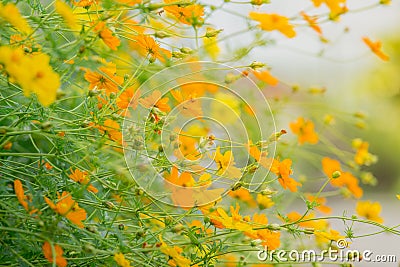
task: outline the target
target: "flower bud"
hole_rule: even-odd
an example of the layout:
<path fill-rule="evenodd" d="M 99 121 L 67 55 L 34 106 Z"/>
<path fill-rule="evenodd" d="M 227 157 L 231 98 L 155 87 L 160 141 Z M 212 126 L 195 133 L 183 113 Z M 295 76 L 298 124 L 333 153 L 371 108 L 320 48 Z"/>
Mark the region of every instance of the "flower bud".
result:
<path fill-rule="evenodd" d="M 219 33 L 223 31 L 223 29 L 218 29 L 218 30 L 211 28 L 207 28 L 205 35 L 205 37 L 209 38 L 214 37 L 216 37 Z"/>
<path fill-rule="evenodd" d="M 186 47 L 182 47 L 181 49 L 180 47 L 180 52 L 181 52 L 185 54 L 189 54 L 193 53 L 193 50 L 190 48 Z"/>
<path fill-rule="evenodd" d="M 154 33 L 155 37 L 163 39 L 162 38 L 170 37 L 170 34 L 167 33 L 163 31 L 158 31 Z"/>
<path fill-rule="evenodd" d="M 335 179 L 339 178 L 341 176 L 341 172 L 339 171 L 334 171 L 332 174 L 332 178 Z"/>
<path fill-rule="evenodd" d="M 261 62 L 254 61 L 248 66 L 251 68 L 255 70 L 255 69 L 262 68 L 266 65 L 265 64 Z"/>

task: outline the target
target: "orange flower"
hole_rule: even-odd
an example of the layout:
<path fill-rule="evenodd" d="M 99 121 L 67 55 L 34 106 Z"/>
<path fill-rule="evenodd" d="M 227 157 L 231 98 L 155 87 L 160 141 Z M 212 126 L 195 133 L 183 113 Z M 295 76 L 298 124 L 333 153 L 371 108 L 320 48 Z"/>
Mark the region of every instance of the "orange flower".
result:
<path fill-rule="evenodd" d="M 146 35 L 141 34 L 133 38 L 133 42 L 130 43 L 133 48 L 138 51 L 141 55 L 146 57 L 149 56 L 149 62 L 153 62 L 158 59 L 164 62 L 166 59 L 171 57 L 171 52 L 165 49 L 160 47 L 158 43 L 151 37 Z"/>
<path fill-rule="evenodd" d="M 188 96 L 184 94 L 179 90 L 171 90 L 170 92 L 173 97 L 179 104 L 177 108 L 183 116 L 192 117 L 196 117 L 194 118 L 200 117 L 204 114 L 203 113 L 200 99 L 199 99 L 194 96 L 190 95 Z"/>
<path fill-rule="evenodd" d="M 338 17 L 338 16 L 346 12 L 347 12 L 346 1 L 348 0 L 312 0 L 313 3 L 315 7 L 319 7 L 323 3 L 330 9 L 331 13 L 330 15 L 331 19 L 339 18 Z"/>
<path fill-rule="evenodd" d="M 13 143 L 9 141 L 4 145 L 3 146 L 2 148 L 5 150 L 10 150 L 12 147 Z"/>
<path fill-rule="evenodd" d="M 63 267 L 67 266 L 67 262 L 65 258 L 61 255 L 63 255 L 63 250 L 59 245 L 55 244 L 54 247 L 55 254 L 56 264 L 58 267 Z M 52 249 L 50 243 L 46 241 L 43 245 L 42 247 L 43 253 L 46 259 L 51 263 L 53 263 L 53 258 Z"/>
<path fill-rule="evenodd" d="M 117 106 L 121 109 L 126 109 L 129 107 L 136 109 L 139 102 L 140 92 L 138 91 L 133 87 L 128 87 L 119 95 L 116 101 Z"/>
<path fill-rule="evenodd" d="M 306 13 L 302 11 L 300 14 L 313 30 L 317 32 L 320 35 L 322 35 L 322 31 L 317 22 L 318 17 L 316 16 L 310 16 L 306 14 Z"/>
<path fill-rule="evenodd" d="M 276 77 L 272 76 L 268 70 L 266 70 L 261 72 L 255 71 L 253 71 L 254 76 L 258 79 L 272 86 L 276 86 L 279 82 L 279 81 Z"/>
<path fill-rule="evenodd" d="M 165 5 L 164 8 L 165 11 L 175 16 L 182 23 L 194 26 L 198 26 L 202 25 L 204 20 L 201 16 L 204 16 L 204 10 L 203 6 L 196 4 L 192 4 L 190 5 Z M 163 2 L 167 4 L 176 2 L 175 0 L 163 0 L 165 1 Z"/>
<path fill-rule="evenodd" d="M 142 2 L 142 0 L 117 0 L 117 2 L 131 6 L 133 6 Z"/>
<path fill-rule="evenodd" d="M 97 188 L 96 188 L 91 184 L 88 183 L 90 182 L 90 181 L 88 173 L 86 171 L 82 171 L 78 169 L 74 169 L 76 170 L 71 170 L 71 174 L 69 175 L 69 179 L 70 178 L 76 182 L 77 182 L 83 185 L 87 185 L 88 184 L 87 190 L 91 192 L 96 193 L 98 192 Z"/>
<path fill-rule="evenodd" d="M 33 207 L 29 207 L 30 202 L 31 204 L 31 199 L 27 196 L 24 194 L 24 190 L 21 181 L 17 179 L 17 180 L 14 181 L 14 190 L 16 195 L 19 202 L 24 208 L 30 214 L 36 213 L 38 210 Z M 29 200 L 29 204 L 28 202 Z"/>
<path fill-rule="evenodd" d="M 363 190 L 359 186 L 358 179 L 348 172 L 342 172 L 339 161 L 335 160 L 325 157 L 322 161 L 322 165 L 324 173 L 330 178 L 330 182 L 332 186 L 339 187 L 345 187 L 352 193 L 355 198 L 360 198 L 363 194 Z M 334 177 L 335 175 L 339 175 L 339 177 Z"/>
<path fill-rule="evenodd" d="M 318 143 L 319 139 L 317 134 L 315 133 L 314 128 L 314 124 L 311 120 L 307 120 L 302 117 L 298 117 L 297 122 L 294 122 L 290 123 L 290 127 L 293 133 L 297 135 L 298 135 L 298 141 L 300 145 L 305 143 L 306 142 L 311 143 L 309 144 L 314 144 Z"/>
<path fill-rule="evenodd" d="M 109 48 L 116 51 L 118 46 L 121 44 L 120 40 L 116 37 L 112 31 L 107 27 L 104 21 L 99 21 L 94 28 L 94 32 L 98 33 L 100 37 Z"/>
<path fill-rule="evenodd" d="M 182 172 L 180 176 L 178 178 L 178 170 L 176 166 L 173 166 L 170 173 L 167 176 L 166 174 L 165 180 L 166 180 L 173 184 L 184 187 L 192 187 L 195 185 L 195 181 L 192 176 L 189 172 Z"/>
<path fill-rule="evenodd" d="M 318 197 L 317 199 L 315 196 L 309 195 L 308 194 L 307 199 L 311 202 L 316 202 L 318 204 L 317 208 L 320 212 L 324 213 L 329 214 L 332 212 L 332 209 L 328 206 L 325 205 L 326 201 L 326 198 Z"/>
<path fill-rule="evenodd" d="M 379 41 L 374 42 L 372 41 L 367 37 L 363 37 L 362 39 L 366 45 L 370 48 L 372 52 L 378 56 L 380 58 L 385 61 L 387 61 L 389 60 L 389 56 L 384 53 L 381 49 L 382 47 L 382 43 Z"/>
<path fill-rule="evenodd" d="M 296 36 L 296 32 L 294 30 L 294 26 L 289 23 L 289 19 L 287 17 L 276 14 L 270 14 L 254 12 L 250 12 L 249 17 L 250 15 L 250 18 L 259 22 L 260 22 L 260 26 L 262 30 L 268 31 L 272 31 L 277 30 L 289 38 L 292 38 Z"/>
<path fill-rule="evenodd" d="M 167 98 L 162 98 L 162 95 L 160 91 L 158 90 L 154 90 L 150 96 L 140 99 L 139 102 L 143 107 L 148 108 L 152 108 L 154 107 L 164 112 L 169 112 L 171 109 L 169 105 L 166 103 L 170 100 Z"/>
<path fill-rule="evenodd" d="M 106 119 L 103 124 L 104 125 L 96 126 L 102 134 L 106 134 L 105 133 L 108 135 L 109 139 L 121 144 L 122 142 L 122 134 L 120 130 L 120 125 L 115 121 L 110 119 Z"/>
<path fill-rule="evenodd" d="M 70 193 L 64 191 L 61 196 L 58 192 L 58 201 L 55 205 L 49 198 L 45 197 L 45 200 L 52 210 L 64 217 L 65 217 L 78 226 L 78 227 L 83 228 L 84 226 L 83 222 L 81 221 L 85 220 L 87 215 L 85 210 L 83 208 L 79 207 L 78 203 L 72 199 L 72 197 Z"/>
<path fill-rule="evenodd" d="M 268 229 L 262 229 L 254 230 L 254 228 L 258 228 L 265 227 L 268 225 L 268 220 L 265 214 L 257 214 L 256 212 L 253 216 L 252 223 L 252 229 L 245 231 L 245 235 L 253 239 L 258 239 L 262 241 L 262 246 L 267 246 L 269 250 L 273 250 L 277 249 L 280 245 L 280 232 L 278 231 L 272 231 Z"/>
<path fill-rule="evenodd" d="M 23 187 L 21 181 L 17 179 L 17 180 L 14 181 L 14 190 L 16 195 L 19 202 L 24 208 L 27 211 L 29 211 L 29 205 L 28 207 L 27 197 L 25 196 Z"/>
<path fill-rule="evenodd" d="M 177 137 L 177 142 L 174 144 L 177 144 L 178 148 L 174 150 L 174 156 L 178 158 L 179 159 L 196 160 L 200 158 L 201 157 L 201 153 L 199 151 L 196 146 L 197 142 L 198 139 L 193 137 L 187 132 L 177 129 L 175 129 L 175 132 L 177 132 L 178 138 Z"/>
<path fill-rule="evenodd" d="M 303 186 L 298 182 L 296 181 L 288 175 L 292 174 L 291 166 L 292 162 L 290 159 L 286 159 L 281 162 L 277 161 L 279 160 L 274 160 L 270 170 L 275 174 L 277 175 L 279 179 L 278 180 L 281 185 L 284 189 L 288 189 L 292 192 L 297 192 L 297 186 Z"/>
<path fill-rule="evenodd" d="M 272 160 L 266 157 L 268 153 L 265 151 L 261 152 L 256 145 L 253 144 L 252 141 L 249 141 L 247 148 L 250 155 L 251 156 L 261 165 L 265 168 L 269 169 L 272 163 Z"/>
<path fill-rule="evenodd" d="M 100 90 L 105 89 L 107 96 L 111 93 L 118 93 L 118 86 L 122 84 L 124 80 L 123 78 L 116 75 L 116 68 L 113 63 L 109 62 L 110 63 L 106 63 L 106 66 L 98 68 L 99 72 L 92 71 L 90 70 L 86 70 L 84 77 L 90 84 L 89 86 L 90 90 L 95 88 Z"/>

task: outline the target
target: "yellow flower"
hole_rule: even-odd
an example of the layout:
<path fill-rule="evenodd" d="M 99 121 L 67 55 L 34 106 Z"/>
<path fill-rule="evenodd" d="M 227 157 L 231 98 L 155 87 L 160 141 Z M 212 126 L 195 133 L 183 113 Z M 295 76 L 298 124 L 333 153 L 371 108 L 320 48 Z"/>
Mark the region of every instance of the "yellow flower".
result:
<path fill-rule="evenodd" d="M 256 206 L 256 203 L 253 198 L 248 189 L 242 187 L 238 189 L 233 191 L 229 191 L 228 195 L 232 197 L 232 198 L 236 198 L 242 200 L 242 201 L 247 203 L 250 207 L 252 207 Z"/>
<path fill-rule="evenodd" d="M 364 165 L 368 166 L 376 162 L 378 158 L 374 155 L 368 152 L 369 144 L 368 142 L 363 141 L 360 139 L 354 139 L 352 142 L 352 146 L 357 150 L 354 159 L 357 165 Z"/>
<path fill-rule="evenodd" d="M 237 122 L 239 118 L 240 114 L 240 102 L 235 95 L 228 93 L 224 93 L 220 92 L 216 93 L 210 105 L 211 113 L 211 117 L 216 120 L 224 123 L 225 124 L 233 124 Z"/>
<path fill-rule="evenodd" d="M 210 215 L 211 220 L 215 226 L 219 228 L 234 229 L 244 232 L 249 231 L 253 230 L 252 229 L 251 225 L 247 222 L 243 220 L 243 218 L 239 213 L 240 206 L 236 203 L 236 208 L 233 208 L 233 206 L 230 206 L 230 210 L 231 216 L 228 216 L 224 209 L 220 208 L 217 208 L 216 212 L 215 212 L 211 214 Z"/>
<path fill-rule="evenodd" d="M 239 168 L 235 167 L 234 157 L 231 150 L 226 152 L 222 155 L 220 151 L 220 147 L 217 147 L 216 151 L 214 155 L 214 160 L 216 163 L 218 167 L 217 173 L 218 175 L 222 175 L 231 178 L 239 178 L 243 175 L 242 174 Z"/>
<path fill-rule="evenodd" d="M 50 60 L 49 56 L 45 54 L 25 55 L 21 48 L 0 47 L 0 62 L 5 66 L 5 70 L 22 88 L 24 92 L 24 95 L 28 97 L 32 93 L 36 94 L 41 104 L 47 106 L 54 102 L 56 98 L 56 93 L 60 85 L 60 77 L 52 68 L 49 64 Z"/>
<path fill-rule="evenodd" d="M 306 142 L 311 143 L 309 144 L 314 144 L 318 143 L 319 139 L 317 134 L 315 133 L 314 129 L 314 125 L 312 121 L 310 120 L 304 119 L 303 117 L 299 117 L 296 122 L 294 122 L 290 123 L 290 127 L 293 133 L 297 135 L 298 137 L 298 141 L 300 145 L 305 143 Z"/>
<path fill-rule="evenodd" d="M 357 201 L 356 211 L 358 215 L 367 219 L 373 221 L 380 223 L 384 222 L 383 221 L 383 217 L 382 219 L 379 215 L 381 211 L 381 206 L 378 202 L 364 201 L 359 201 L 358 203 Z"/>
<path fill-rule="evenodd" d="M 209 37 L 205 36 L 204 38 L 203 36 L 203 41 L 205 50 L 210 57 L 215 61 L 220 53 L 220 49 L 217 42 L 217 36 L 213 36 Z M 207 26 L 207 31 L 214 31 L 215 29 L 208 27 Z"/>
<path fill-rule="evenodd" d="M 250 15 L 250 18 L 259 22 L 260 22 L 260 26 L 262 30 L 268 31 L 272 31 L 277 30 L 289 38 L 292 38 L 296 36 L 296 32 L 294 30 L 294 26 L 289 23 L 289 19 L 287 17 L 276 14 L 270 14 L 254 12 L 250 12 L 249 17 Z"/>
<path fill-rule="evenodd" d="M 33 31 L 26 19 L 22 17 L 18 9 L 13 3 L 9 3 L 5 5 L 4 6 L 1 2 L 0 5 L 0 18 L 1 18 L 8 22 L 13 26 L 20 32 L 24 33 L 25 34 L 31 34 Z"/>
<path fill-rule="evenodd" d="M 131 265 L 130 261 L 126 259 L 125 260 L 124 254 L 120 253 L 116 253 L 114 256 L 114 258 L 115 262 L 119 265 L 117 266 L 126 267 L 130 267 Z"/>
<path fill-rule="evenodd" d="M 344 239 L 345 237 L 340 235 L 340 234 L 338 231 L 330 229 L 328 233 L 328 231 L 324 231 L 318 230 L 314 232 L 314 234 L 318 243 L 328 243 L 331 241 L 337 241 L 341 239 Z"/>
<path fill-rule="evenodd" d="M 163 241 L 161 235 L 159 236 L 161 243 L 160 249 L 162 253 L 170 257 L 170 259 L 167 263 L 171 266 L 187 267 L 191 267 L 191 263 L 190 259 L 186 258 L 185 257 L 181 255 L 183 251 L 184 250 L 180 247 L 176 246 L 172 247 L 170 247 L 164 242 Z"/>
<path fill-rule="evenodd" d="M 72 10 L 67 4 L 60 0 L 57 0 L 54 5 L 55 5 L 55 9 L 58 14 L 63 18 L 68 27 L 74 30 L 78 29 L 80 27 L 79 26 L 76 15 L 74 14 Z"/>
<path fill-rule="evenodd" d="M 275 203 L 272 201 L 270 196 L 262 195 L 264 194 L 259 193 L 257 196 L 257 202 L 259 206 L 260 209 L 263 209 L 272 207 Z"/>

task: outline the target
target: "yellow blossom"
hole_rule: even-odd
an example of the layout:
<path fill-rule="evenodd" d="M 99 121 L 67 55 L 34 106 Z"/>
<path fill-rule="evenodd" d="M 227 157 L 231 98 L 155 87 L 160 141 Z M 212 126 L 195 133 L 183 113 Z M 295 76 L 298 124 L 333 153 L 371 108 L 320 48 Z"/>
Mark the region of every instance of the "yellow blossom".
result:
<path fill-rule="evenodd" d="M 381 211 L 381 206 L 379 202 L 363 201 L 359 201 L 358 203 L 357 201 L 356 211 L 358 215 L 367 219 L 373 221 L 380 223 L 382 223 L 384 219 L 379 216 Z"/>
<path fill-rule="evenodd" d="M 25 55 L 21 48 L 13 48 L 2 46 L 4 47 L 0 47 L 0 62 L 5 66 L 5 70 L 22 88 L 24 92 L 24 95 L 28 97 L 32 93 L 36 94 L 41 104 L 47 106 L 54 102 L 56 98 L 56 93 L 60 85 L 60 77 L 52 68 L 49 64 L 51 58 L 47 55 L 42 53 L 34 55 Z"/>
<path fill-rule="evenodd" d="M 220 149 L 218 146 L 214 155 L 214 160 L 216 163 L 218 168 L 217 173 L 219 175 L 225 176 L 231 178 L 239 178 L 243 175 L 242 174 L 239 168 L 235 167 L 234 157 L 232 153 L 232 151 L 228 151 L 223 154 L 221 154 Z"/>
<path fill-rule="evenodd" d="M 20 32 L 24 33 L 25 34 L 31 34 L 33 31 L 26 19 L 22 17 L 17 7 L 12 3 L 8 3 L 4 6 L 1 2 L 0 5 L 0 18 L 1 18 L 8 22 L 13 26 Z"/>
<path fill-rule="evenodd" d="M 60 0 L 57 0 L 54 5 L 55 5 L 55 9 L 57 12 L 63 19 L 68 26 L 70 28 L 74 30 L 78 29 L 80 27 L 79 26 L 76 15 L 74 14 L 72 10 L 67 4 Z"/>
<path fill-rule="evenodd" d="M 125 258 L 124 254 L 120 253 L 116 253 L 113 258 L 114 258 L 115 262 L 119 265 L 117 266 L 126 267 L 130 267 L 131 265 L 130 261 L 126 259 Z"/>

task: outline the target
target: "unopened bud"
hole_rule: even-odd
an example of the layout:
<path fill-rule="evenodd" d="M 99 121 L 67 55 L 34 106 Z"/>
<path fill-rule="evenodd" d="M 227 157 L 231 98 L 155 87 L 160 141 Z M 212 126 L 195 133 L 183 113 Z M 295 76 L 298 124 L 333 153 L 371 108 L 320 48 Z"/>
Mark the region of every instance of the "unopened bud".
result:
<path fill-rule="evenodd" d="M 332 174 L 332 178 L 335 179 L 339 178 L 341 176 L 341 172 L 339 171 L 334 171 Z"/>
<path fill-rule="evenodd" d="M 218 30 L 211 28 L 207 28 L 205 35 L 205 37 L 209 38 L 214 37 L 216 37 L 219 33 L 223 31 L 223 29 L 218 29 Z"/>
<path fill-rule="evenodd" d="M 183 58 L 187 56 L 187 55 L 179 51 L 173 51 L 172 53 L 172 57 L 177 58 Z"/>
<path fill-rule="evenodd" d="M 47 131 L 51 129 L 50 128 L 53 126 L 51 122 L 47 121 L 48 122 L 43 122 L 40 126 L 40 127 L 43 131 Z"/>
<path fill-rule="evenodd" d="M 261 62 L 254 61 L 248 66 L 253 69 L 263 68 L 265 65 L 265 64 Z"/>
<path fill-rule="evenodd" d="M 313 228 L 305 228 L 304 231 L 305 234 L 314 234 L 315 229 Z"/>
<path fill-rule="evenodd" d="M 277 231 L 281 229 L 280 225 L 275 223 L 276 224 L 271 224 L 267 226 L 267 229 L 274 231 Z"/>
<path fill-rule="evenodd" d="M 89 90 L 88 95 L 89 97 L 93 97 L 98 95 L 102 92 L 101 91 L 96 89 L 95 87 L 93 90 Z"/>
<path fill-rule="evenodd" d="M 181 52 L 185 54 L 189 54 L 193 53 L 193 50 L 190 48 L 186 47 L 182 47 L 181 49 L 180 47 L 180 52 Z"/>
<path fill-rule="evenodd" d="M 159 38 L 163 38 L 170 37 L 170 34 L 167 33 L 163 31 L 158 31 L 154 33 L 155 37 Z"/>
<path fill-rule="evenodd" d="M 241 182 L 237 182 L 232 188 L 232 189 L 230 190 L 235 191 L 241 188 L 243 185 Z"/>

